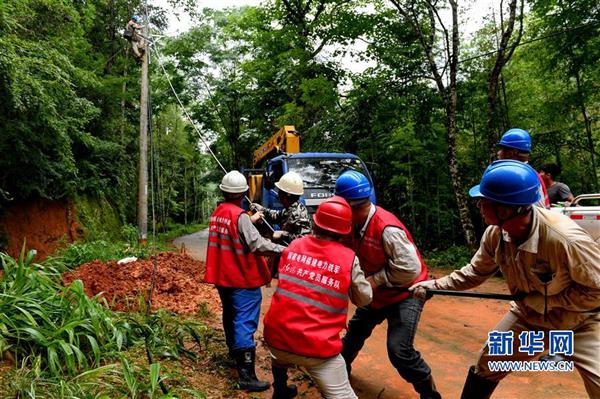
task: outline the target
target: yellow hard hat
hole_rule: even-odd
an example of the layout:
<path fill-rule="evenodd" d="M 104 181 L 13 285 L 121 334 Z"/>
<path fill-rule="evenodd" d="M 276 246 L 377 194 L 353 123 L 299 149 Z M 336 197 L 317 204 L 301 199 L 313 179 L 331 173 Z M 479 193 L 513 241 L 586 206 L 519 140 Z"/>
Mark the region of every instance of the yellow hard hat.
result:
<path fill-rule="evenodd" d="M 296 195 L 302 195 L 304 191 L 303 181 L 300 175 L 295 172 L 291 171 L 283 175 L 278 182 L 275 183 L 275 185 L 278 189 L 283 191 L 289 194 Z"/>

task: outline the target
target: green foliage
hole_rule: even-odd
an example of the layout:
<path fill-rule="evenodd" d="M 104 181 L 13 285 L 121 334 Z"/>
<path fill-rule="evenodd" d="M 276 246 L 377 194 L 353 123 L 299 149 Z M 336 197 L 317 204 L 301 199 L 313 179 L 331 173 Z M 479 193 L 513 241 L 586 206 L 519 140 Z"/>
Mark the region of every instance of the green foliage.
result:
<path fill-rule="evenodd" d="M 424 259 L 427 266 L 431 268 L 444 268 L 459 269 L 468 263 L 474 254 L 466 247 L 462 246 L 452 246 L 442 250 L 435 250 L 429 251 L 424 254 Z"/>
<path fill-rule="evenodd" d="M 83 235 L 86 240 L 110 240 L 129 239 L 132 237 L 126 237 L 122 234 L 129 232 L 122 227 L 122 222 L 118 212 L 105 196 L 94 197 L 88 196 L 77 196 L 75 199 L 75 208 L 79 226 L 83 228 Z"/>
<path fill-rule="evenodd" d="M 108 355 L 122 350 L 131 343 L 131 327 L 126 321 L 111 318 L 108 310 L 94 298 L 88 298 L 85 294 L 81 281 L 76 281 L 67 287 L 62 287 L 58 281 L 56 269 L 32 263 L 35 252 L 30 252 L 27 257 L 16 260 L 4 254 L 0 254 L 4 275 L 0 283 L 0 352 L 11 351 L 18 360 L 27 359 L 32 363 L 39 362 L 41 368 L 47 371 L 50 376 L 73 375 L 89 367 L 100 367 L 102 358 Z"/>
<path fill-rule="evenodd" d="M 402 217 L 423 249 L 445 248 L 462 242 L 448 165 L 444 120 L 446 111 L 428 75 L 430 68 L 412 28 L 388 2 L 354 0 L 290 1 L 270 0 L 258 6 L 201 11 L 192 30 L 157 44 L 175 88 L 205 138 L 227 168 L 250 167 L 252 151 L 283 124 L 294 124 L 302 134 L 303 151 L 346 151 L 360 154 L 374 174 L 379 202 Z M 77 195 L 82 222 L 89 240 L 109 241 L 121 236 L 121 223 L 134 223 L 136 214 L 139 71 L 119 33 L 131 14 L 142 9 L 140 0 L 71 2 L 56 0 L 18 0 L 0 3 L 0 152 L 0 202 L 38 196 L 53 198 Z M 524 41 L 549 36 L 519 47 L 503 71 L 498 96 L 498 122 L 501 128 L 520 127 L 530 130 L 535 140 L 531 163 L 537 167 L 546 162 L 562 163 L 564 179 L 576 194 L 598 189 L 600 146 L 599 111 L 600 46 L 597 1 L 534 0 L 525 18 Z M 216 201 L 216 182 L 222 175 L 208 155 L 200 152 L 195 130 L 184 118 L 156 61 L 151 64 L 152 95 L 151 190 L 158 230 L 164 232 L 172 224 L 204 223 Z M 459 63 L 456 152 L 463 192 L 479 179 L 489 160 L 486 89 L 499 30 L 493 18 L 487 18 L 483 27 L 472 37 L 461 38 L 461 59 L 482 55 Z M 165 11 L 151 6 L 152 26 L 156 34 L 165 24 Z M 435 44 L 435 60 L 443 71 L 444 51 Z M 194 9 L 194 0 L 173 1 L 188 10 Z M 422 2 L 413 2 L 415 13 L 423 12 Z"/>
<path fill-rule="evenodd" d="M 80 242 L 71 244 L 66 247 L 47 259 L 46 263 L 54 265 L 59 265 L 68 268 L 73 268 L 85 263 L 97 260 L 105 262 L 111 260 L 117 260 L 125 257 L 134 256 L 141 259 L 148 258 L 151 254 L 151 247 L 138 245 L 136 241 L 128 243 L 120 241 L 115 242 L 103 240 L 94 240 L 96 241 Z"/>
<path fill-rule="evenodd" d="M 121 385 L 122 377 L 118 364 L 110 364 L 86 370 L 72 377 L 63 376 L 59 379 L 43 375 L 39 362 L 30 367 L 28 359 L 24 359 L 19 368 L 12 373 L 10 382 L 6 384 L 4 393 L 9 393 L 14 397 L 33 398 L 40 397 L 58 399 L 67 398 L 106 399 L 112 397 L 108 395 Z"/>
<path fill-rule="evenodd" d="M 10 353 L 18 364 L 3 392 L 13 396 L 34 398 L 42 394 L 52 398 L 84 397 L 88 398 L 111 397 L 162 397 L 157 389 L 161 368 L 157 360 L 186 358 L 196 359 L 198 353 L 208 346 L 212 334 L 203 323 L 190 319 L 184 319 L 164 311 L 153 313 L 148 317 L 144 314 L 119 314 L 108 309 L 96 298 L 89 298 L 85 295 L 81 281 L 77 280 L 67 287 L 60 285 L 60 270 L 67 268 L 55 259 L 49 266 L 32 263 L 36 253 L 32 251 L 16 260 L 4 254 L 0 254 L 0 259 L 4 273 L 0 281 L 0 353 Z M 148 366 L 144 365 L 144 357 L 132 362 L 144 343 L 157 361 Z M 198 398 L 202 393 L 196 392 Z"/>
<path fill-rule="evenodd" d="M 0 8 L 2 19 L 0 42 L 0 90 L 4 99 L 0 106 L 0 129 L 4 132 L 0 141 L 0 149 L 5 155 L 0 163 L 3 173 L 0 185 L 13 196 L 19 198 L 37 195 L 54 199 L 76 191 L 78 186 L 86 183 L 80 176 L 89 173 L 84 165 L 78 163 L 78 147 L 94 155 L 115 153 L 114 145 L 92 136 L 86 128 L 91 121 L 100 116 L 100 109 L 88 98 L 80 94 L 82 90 L 94 89 L 98 83 L 96 77 L 87 70 L 79 66 L 79 59 L 90 48 L 83 38 L 80 16 L 75 8 L 68 3 L 55 0 L 3 2 Z M 95 164 L 96 172 L 103 173 L 104 169 Z"/>

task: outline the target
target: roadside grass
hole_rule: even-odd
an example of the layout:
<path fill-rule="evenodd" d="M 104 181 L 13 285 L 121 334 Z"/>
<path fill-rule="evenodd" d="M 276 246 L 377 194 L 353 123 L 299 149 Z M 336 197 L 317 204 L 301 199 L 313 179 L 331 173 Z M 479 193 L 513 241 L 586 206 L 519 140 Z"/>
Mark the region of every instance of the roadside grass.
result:
<path fill-rule="evenodd" d="M 205 394 L 188 383 L 189 374 L 182 369 L 182 363 L 192 369 L 213 363 L 217 357 L 212 340 L 221 333 L 212 329 L 206 321 L 213 316 L 202 305 L 193 317 L 185 317 L 161 310 L 146 316 L 145 312 L 125 313 L 111 311 L 101 297 L 90 298 L 85 295 L 82 283 L 78 280 L 66 287 L 61 284 L 61 273 L 84 263 L 97 259 L 104 261 L 131 256 L 146 258 L 153 254 L 148 247 L 140 247 L 132 237 L 124 241 L 97 240 L 75 243 L 40 264 L 34 262 L 35 251 L 22 252 L 18 260 L 0 252 L 0 263 L 3 270 L 0 282 L 0 397 L 27 398 L 205 398 Z M 169 244 L 161 237 L 158 248 L 167 248 Z M 167 395 L 161 390 L 161 382 L 170 389 Z M 186 229 L 179 229 L 175 236 Z"/>
<path fill-rule="evenodd" d="M 428 251 L 423 254 L 424 261 L 428 268 L 435 269 L 453 270 L 461 268 L 469 262 L 474 253 L 470 251 L 467 247 L 461 246 L 452 246 L 443 250 L 434 250 Z"/>

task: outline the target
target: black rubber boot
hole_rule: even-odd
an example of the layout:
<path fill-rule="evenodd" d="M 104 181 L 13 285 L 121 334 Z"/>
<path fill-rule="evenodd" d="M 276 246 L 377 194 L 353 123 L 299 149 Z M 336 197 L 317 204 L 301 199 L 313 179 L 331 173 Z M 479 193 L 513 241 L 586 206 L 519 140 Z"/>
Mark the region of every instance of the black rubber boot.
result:
<path fill-rule="evenodd" d="M 420 399 L 440 399 L 442 398 L 440 394 L 437 390 L 432 376 L 430 376 L 425 380 L 418 383 L 413 383 L 416 392 L 420 394 Z"/>
<path fill-rule="evenodd" d="M 272 398 L 275 399 L 291 399 L 297 396 L 298 391 L 296 385 L 287 385 L 287 381 L 288 377 L 287 372 L 287 368 L 272 366 L 272 372 L 274 380 L 273 385 L 274 390 Z"/>
<path fill-rule="evenodd" d="M 266 381 L 259 381 L 255 372 L 255 348 L 251 349 L 236 351 L 236 360 L 238 375 L 238 384 L 240 389 L 246 390 L 252 392 L 260 392 L 269 389 L 270 383 Z"/>
<path fill-rule="evenodd" d="M 497 386 L 499 382 L 495 381 L 488 380 L 475 374 L 475 367 L 471 366 L 469 370 L 467 378 L 461 395 L 461 399 L 489 399 Z"/>

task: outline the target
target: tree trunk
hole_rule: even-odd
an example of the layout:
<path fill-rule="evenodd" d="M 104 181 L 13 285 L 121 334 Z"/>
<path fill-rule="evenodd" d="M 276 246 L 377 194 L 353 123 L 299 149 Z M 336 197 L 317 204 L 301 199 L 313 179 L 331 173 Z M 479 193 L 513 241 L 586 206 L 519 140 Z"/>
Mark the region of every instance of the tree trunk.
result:
<path fill-rule="evenodd" d="M 446 133 L 448 148 L 448 161 L 451 180 L 466 244 L 473 250 L 477 247 L 473 224 L 470 218 L 469 209 L 464 193 L 458 169 L 458 164 L 456 154 L 456 138 L 457 76 L 459 45 L 460 38 L 458 28 L 458 4 L 456 0 L 449 0 L 452 14 L 452 28 L 451 33 L 444 25 L 435 4 L 426 2 L 429 26 L 423 28 L 421 19 L 417 16 L 413 1 L 402 3 L 398 0 L 390 0 L 411 26 L 424 52 L 432 75 L 445 106 L 446 116 Z M 444 85 L 444 70 L 440 71 L 436 63 L 436 57 L 434 53 L 435 43 L 435 32 L 440 29 L 437 25 L 439 21 L 445 44 L 444 48 L 447 59 L 449 78 L 448 88 Z"/>
<path fill-rule="evenodd" d="M 508 130 L 511 126 L 507 97 L 506 92 L 506 85 L 505 80 L 502 73 L 501 75 L 500 73 L 500 81 L 501 85 L 504 110 L 504 123 L 503 130 Z"/>
<path fill-rule="evenodd" d="M 447 132 L 448 154 L 449 169 L 454 193 L 459 212 L 459 216 L 466 244 L 474 251 L 477 247 L 477 241 L 475 236 L 474 227 L 471 220 L 467 200 L 463 191 L 463 187 L 458 169 L 458 164 L 456 154 L 456 103 L 457 99 L 455 90 L 450 93 L 446 107 L 447 119 L 446 128 Z"/>
<path fill-rule="evenodd" d="M 184 165 L 184 211 L 184 224 L 187 225 L 187 167 Z"/>
<path fill-rule="evenodd" d="M 490 163 L 495 157 L 495 152 L 496 144 L 500 136 L 498 129 L 499 125 L 499 119 L 497 113 L 497 101 L 499 84 L 499 80 L 503 68 L 511 58 L 522 37 L 522 30 L 523 24 L 522 20 L 523 10 L 523 1 L 521 1 L 520 14 L 520 24 L 516 39 L 509 46 L 509 43 L 513 35 L 517 12 L 517 0 L 511 0 L 509 4 L 509 19 L 504 30 L 503 10 L 500 8 L 501 25 L 500 27 L 502 35 L 494 65 L 488 78 L 487 101 L 488 148 L 490 157 Z"/>
<path fill-rule="evenodd" d="M 450 59 L 450 81 L 447 95 L 442 94 L 446 101 L 447 125 L 448 158 L 450 174 L 457 206 L 466 244 L 474 251 L 477 247 L 477 240 L 475 236 L 474 226 L 470 217 L 468 204 L 464 194 L 462 182 L 459 174 L 456 153 L 456 120 L 457 98 L 457 81 L 456 83 L 458 65 L 459 43 L 460 38 L 458 28 L 458 5 L 456 1 L 452 0 L 449 1 L 452 11 L 452 51 Z"/>
<path fill-rule="evenodd" d="M 497 126 L 497 121 L 496 104 L 497 94 L 498 76 L 492 77 L 488 81 L 487 104 L 487 116 L 488 136 L 488 140 L 489 162 L 491 163 L 495 158 L 496 152 L 495 148 L 499 138 L 499 134 Z"/>
<path fill-rule="evenodd" d="M 579 71 L 575 73 L 577 88 L 577 92 L 580 105 L 581 112 L 584 119 L 586 134 L 587 138 L 588 150 L 590 154 L 592 173 L 591 171 L 592 182 L 592 186 L 595 192 L 599 191 L 598 190 L 598 180 L 596 167 L 595 154 L 595 149 L 591 125 L 591 122 L 588 115 L 584 97 L 581 86 L 581 80 Z"/>

